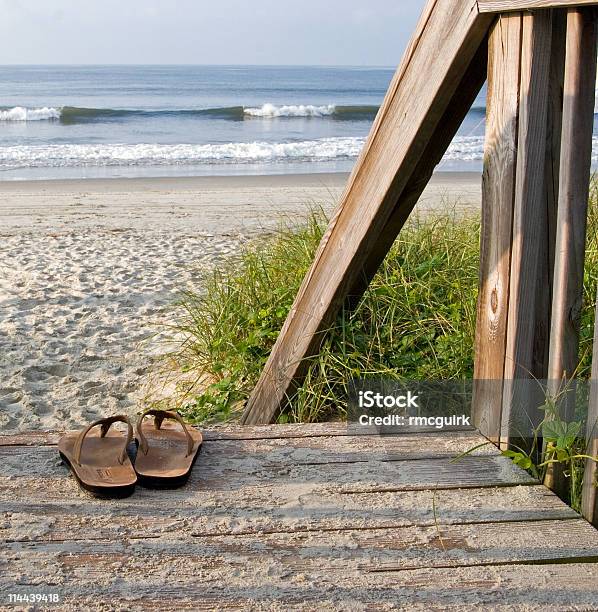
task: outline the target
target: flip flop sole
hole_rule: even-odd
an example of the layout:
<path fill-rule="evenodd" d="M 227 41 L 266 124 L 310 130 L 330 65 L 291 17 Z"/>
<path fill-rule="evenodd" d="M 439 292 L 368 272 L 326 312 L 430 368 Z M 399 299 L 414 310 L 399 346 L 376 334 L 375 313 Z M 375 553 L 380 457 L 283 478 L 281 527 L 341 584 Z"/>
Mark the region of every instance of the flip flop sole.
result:
<path fill-rule="evenodd" d="M 80 487 L 94 496 L 100 498 L 108 499 L 113 498 L 125 498 L 131 496 L 135 489 L 136 484 L 123 485 L 117 486 L 110 486 L 100 487 L 89 484 L 80 479 L 67 456 L 61 452 L 59 452 L 62 461 L 67 465 L 77 481 Z"/>
<path fill-rule="evenodd" d="M 137 481 L 140 486 L 144 488 L 157 489 L 175 489 L 184 486 L 188 481 L 195 463 L 201 451 L 201 445 L 200 447 L 194 456 L 188 471 L 180 476 L 172 477 L 165 477 L 150 475 L 144 475 L 141 473 L 137 472 Z"/>
<path fill-rule="evenodd" d="M 186 484 L 201 450 L 203 439 L 201 432 L 193 429 L 188 430 L 195 443 L 192 456 L 186 456 L 187 448 L 187 440 L 184 433 L 176 427 L 165 424 L 159 430 L 148 424 L 143 427 L 143 432 L 148 444 L 148 454 L 144 456 L 139 449 L 139 439 L 135 440 L 138 450 L 135 462 L 135 469 L 139 484 L 146 488 L 177 488 Z"/>
<path fill-rule="evenodd" d="M 122 451 L 122 446 L 125 440 L 122 435 L 109 431 L 106 436 L 88 435 L 83 441 L 80 464 L 74 461 L 73 457 L 77 435 L 67 434 L 59 441 L 58 450 L 62 459 L 75 477 L 80 487 L 84 490 L 96 496 L 105 498 L 116 497 L 127 497 L 133 493 L 138 479 L 127 455 L 122 465 L 116 460 Z"/>

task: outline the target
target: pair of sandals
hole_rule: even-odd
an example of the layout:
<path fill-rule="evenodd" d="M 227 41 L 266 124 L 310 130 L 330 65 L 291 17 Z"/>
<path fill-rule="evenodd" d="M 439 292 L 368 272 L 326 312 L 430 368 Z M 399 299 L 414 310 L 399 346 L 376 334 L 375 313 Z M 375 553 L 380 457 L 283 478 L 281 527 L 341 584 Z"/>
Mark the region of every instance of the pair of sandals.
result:
<path fill-rule="evenodd" d="M 154 488 L 173 488 L 186 483 L 199 452 L 203 439 L 199 431 L 187 427 L 180 415 L 171 411 L 151 409 L 144 412 L 137 421 L 135 441 L 138 449 L 133 467 L 127 451 L 134 437 L 132 424 L 126 416 L 118 415 L 98 420 L 79 433 L 66 434 L 59 442 L 58 449 L 61 457 L 70 468 L 81 487 L 98 496 L 107 497 L 125 497 L 133 493 L 136 484 Z M 127 436 L 110 426 L 120 421 L 127 425 Z M 154 416 L 153 424 L 144 419 L 148 416 Z M 176 421 L 173 425 L 169 423 L 163 425 L 163 420 Z"/>

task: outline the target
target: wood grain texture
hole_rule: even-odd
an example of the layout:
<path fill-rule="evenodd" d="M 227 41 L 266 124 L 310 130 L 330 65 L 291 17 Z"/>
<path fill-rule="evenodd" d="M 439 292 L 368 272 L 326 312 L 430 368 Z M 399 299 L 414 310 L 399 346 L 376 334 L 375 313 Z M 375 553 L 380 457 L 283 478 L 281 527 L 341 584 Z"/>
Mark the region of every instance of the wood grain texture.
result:
<path fill-rule="evenodd" d="M 563 115 L 564 78 L 566 47 L 567 13 L 566 9 L 553 9 L 552 14 L 552 34 L 547 116 L 547 137 L 545 171 L 545 183 L 548 232 L 548 239 L 543 257 L 548 258 L 548 270 L 554 270 L 558 209 L 561 140 L 562 135 Z M 551 308 L 551 299 L 553 287 L 553 274 L 549 274 L 550 293 L 543 294 L 547 300 L 546 309 Z"/>
<path fill-rule="evenodd" d="M 587 216 L 594 116 L 596 72 L 596 22 L 594 9 L 576 9 L 568 11 L 566 62 L 565 71 L 559 196 L 551 330 L 550 343 L 550 356 L 548 378 L 553 382 L 572 377 L 578 365 L 579 328 L 583 286 Z"/>
<path fill-rule="evenodd" d="M 588 443 L 586 451 L 590 456 L 598 457 L 598 324 L 594 330 L 591 383 L 586 429 L 586 439 Z M 583 481 L 582 498 L 582 514 L 589 522 L 598 528 L 598 468 L 595 462 L 586 459 Z M 596 309 L 596 321 L 598 321 L 598 298 L 597 296 Z"/>
<path fill-rule="evenodd" d="M 67 581 L 65 588 L 47 584 L 42 579 L 26 576 L 24 583 L 12 587 L 12 592 L 29 593 L 32 583 L 48 592 L 59 590 L 64 595 L 60 606 L 70 610 L 122 609 L 144 612 L 148 610 L 193 610 L 198 611 L 283 609 L 341 611 L 353 610 L 406 609 L 420 612 L 454 610 L 515 610 L 560 612 L 564 610 L 594 610 L 598 608 L 598 568 L 593 564 L 575 563 L 545 565 L 519 564 L 496 566 L 473 566 L 461 568 L 428 568 L 396 572 L 360 573 L 350 571 L 318 572 L 310 574 L 286 572 L 269 576 L 234 565 L 225 585 L 216 568 L 208 576 L 192 561 L 199 573 L 189 579 L 186 571 L 181 579 L 176 579 L 177 565 L 184 565 L 184 560 L 177 559 L 162 567 L 156 558 L 139 559 L 139 566 L 146 564 L 147 574 L 136 582 L 127 580 L 125 572 L 119 569 L 120 559 L 114 555 L 114 567 L 108 576 L 98 573 L 95 584 L 80 586 L 75 580 Z"/>
<path fill-rule="evenodd" d="M 475 424 L 481 433 L 497 444 L 500 440 L 502 401 L 502 384 L 495 381 L 502 381 L 504 375 L 513 217 L 517 153 L 522 27 L 522 14 L 500 15 L 489 35 L 486 133 L 482 190 L 482 215 L 480 257 L 480 283 L 478 297 L 475 348 L 473 407 Z"/>
<path fill-rule="evenodd" d="M 261 427 L 257 438 L 245 436 L 241 427 L 236 434 L 229 425 L 224 438 L 208 440 L 186 487 L 171 491 L 139 489 L 125 500 L 98 500 L 81 491 L 58 459 L 55 446 L 4 445 L 0 450 L 0 592 L 60 594 L 62 608 L 132 610 L 310 608 L 335 610 L 403 607 L 416 610 L 493 607 L 539 610 L 598 606 L 598 590 L 593 575 L 598 572 L 598 533 L 543 486 L 536 483 L 491 446 L 451 464 L 448 458 L 422 458 L 423 454 L 438 456 L 482 440 L 476 432 L 453 432 L 384 436 L 322 436 L 315 426 L 305 428 L 315 435 L 303 437 L 295 427 L 291 438 L 279 435 L 280 426 L 272 426 L 272 437 Z"/>
<path fill-rule="evenodd" d="M 374 427 L 367 427 L 345 422 L 326 422 L 322 423 L 292 424 L 261 425 L 240 427 L 236 424 L 211 425 L 209 430 L 201 430 L 205 441 L 220 440 L 236 440 L 321 437 L 338 437 L 355 435 L 364 436 L 381 436 L 380 428 Z M 66 432 L 56 431 L 42 431 L 36 430 L 11 433 L 0 434 L 0 446 L 25 446 L 56 445 L 61 436 Z M 409 426 L 400 430 L 408 434 L 437 432 L 436 428 L 425 426 Z M 451 431 L 473 431 L 474 427 L 450 426 L 445 429 Z"/>
<path fill-rule="evenodd" d="M 436 167 L 440 162 L 480 91 L 487 77 L 488 45 L 483 42 L 457 88 L 459 95 L 453 98 L 439 123 L 433 139 L 429 142 L 419 164 L 414 171 L 386 225 L 379 235 L 363 263 L 362 270 L 348 294 L 350 307 L 357 305 L 361 297 L 385 258 L 430 180 Z"/>
<path fill-rule="evenodd" d="M 56 557 L 57 565 L 56 572 L 90 587 L 98 573 L 110 575 L 109 567 L 119 560 L 119 573 L 126 573 L 132 581 L 142 579 L 148 568 L 138 561 L 146 557 L 149 561 L 171 564 L 177 560 L 188 559 L 188 565 L 178 567 L 178 579 L 205 572 L 213 575 L 226 564 L 227 555 L 236 567 L 255 565 L 256 572 L 267 570 L 277 574 L 281 572 L 336 572 L 342 567 L 344 571 L 363 572 L 381 572 L 434 567 L 456 567 L 537 561 L 553 561 L 582 558 L 598 562 L 598 532 L 582 518 L 563 521 L 529 521 L 509 523 L 485 523 L 473 525 L 457 525 L 400 527 L 393 530 L 383 529 L 344 530 L 340 531 L 201 536 L 181 538 L 171 535 L 160 538 L 143 538 L 137 541 L 70 541 L 63 554 L 53 554 L 62 547 L 53 542 L 7 543 L 5 551 L 12 562 L 1 567 L 4 580 L 41 569 L 43 557 Z M 48 579 L 55 573 L 50 569 Z"/>
<path fill-rule="evenodd" d="M 458 86 L 485 38 L 492 19 L 491 15 L 480 16 L 474 1 L 431 0 L 425 10 L 420 28 L 414 37 L 377 116 L 364 150 L 349 181 L 347 189 L 323 239 L 311 268 L 306 276 L 260 379 L 248 403 L 243 419 L 246 424 L 272 421 L 287 402 L 304 373 L 309 359 L 317 353 L 323 335 L 333 322 L 338 311 L 363 272 L 363 267 L 422 158 L 457 90 Z"/>
<path fill-rule="evenodd" d="M 560 180 L 556 242 L 548 377 L 550 391 L 554 397 L 559 397 L 558 406 L 561 418 L 568 422 L 575 417 L 575 404 L 574 389 L 567 389 L 567 381 L 573 377 L 578 365 L 579 331 L 583 292 L 585 251 L 595 98 L 597 30 L 595 8 L 580 8 L 567 10 L 566 61 L 565 65 L 562 132 L 560 160 Z M 548 470 L 546 484 L 565 499 L 569 489 L 569 480 L 561 466 L 556 465 Z"/>
<path fill-rule="evenodd" d="M 249 457 L 254 461 L 272 466 L 291 464 L 296 465 L 334 463 L 351 463 L 375 461 L 407 461 L 423 459 L 452 458 L 486 441 L 478 433 L 473 431 L 448 433 L 435 431 L 426 433 L 410 433 L 380 436 L 359 435 L 345 436 L 319 436 L 284 438 L 246 439 L 204 439 L 201 457 L 208 461 L 213 457 L 226 456 L 227 461 L 247 461 Z M 29 454 L 39 457 L 48 457 L 57 452 L 54 446 L 45 446 L 34 452 L 28 445 L 0 447 L 0 463 L 4 460 L 11 462 L 26 461 Z M 496 450 L 492 445 L 488 444 L 473 452 L 477 455 L 496 455 Z"/>
<path fill-rule="evenodd" d="M 321 489 L 343 493 L 415 490 L 431 488 L 472 488 L 538 484 L 535 480 L 504 456 L 468 456 L 454 463 L 448 458 L 414 460 L 407 465 L 402 461 L 377 461 L 353 463 L 289 464 L 265 464 L 248 456 L 241 461 L 220 456 L 217 466 L 200 455 L 186 490 L 225 491 L 230 489 L 247 490 L 255 487 L 270 488 L 289 486 L 299 489 L 316 485 Z M 52 451 L 37 455 L 24 455 L 17 453 L 3 456 L 4 465 L 0 477 L 0 494 L 17 500 L 30 499 L 60 500 L 66 493 L 73 494 L 77 490 L 68 470 Z M 17 481 L 15 475 L 22 471 L 25 476 Z M 23 488 L 39 488 L 35 491 L 22 490 Z M 177 499 L 177 494 L 169 494 L 172 500 Z"/>
<path fill-rule="evenodd" d="M 578 6 L 583 6 L 598 5 L 597 0 L 478 0 L 479 11 L 482 13 L 488 12 L 501 13 L 512 11 L 525 11 L 537 9 L 562 8 L 570 8 Z"/>
<path fill-rule="evenodd" d="M 474 524 L 478 523 L 575 519 L 580 516 L 541 485 L 492 488 L 452 489 L 351 494 L 324 492 L 315 483 L 312 488 L 301 491 L 282 487 L 277 489 L 255 487 L 237 492 L 228 491 L 214 492 L 189 488 L 184 496 L 165 499 L 163 492 L 139 489 L 135 496 L 118 503 L 118 512 L 111 512 L 104 502 L 74 492 L 61 500 L 26 499 L 0 501 L 0 515 L 11 519 L 0 522 L 0 538 L 4 541 L 63 541 L 174 536 L 181 537 L 261 533 L 359 529 L 395 528 L 415 525 Z"/>
<path fill-rule="evenodd" d="M 551 276 L 548 257 L 549 219 L 545 182 L 548 115 L 548 100 L 550 88 L 552 32 L 552 11 L 523 15 L 517 162 L 514 203 L 513 230 L 505 362 L 505 387 L 503 395 L 502 422 L 503 444 L 508 445 L 516 438 L 519 445 L 527 445 L 525 437 L 540 416 L 536 406 L 541 405 L 541 389 L 535 385 L 515 382 L 519 380 L 543 380 L 547 376 L 550 315 L 549 311 Z"/>

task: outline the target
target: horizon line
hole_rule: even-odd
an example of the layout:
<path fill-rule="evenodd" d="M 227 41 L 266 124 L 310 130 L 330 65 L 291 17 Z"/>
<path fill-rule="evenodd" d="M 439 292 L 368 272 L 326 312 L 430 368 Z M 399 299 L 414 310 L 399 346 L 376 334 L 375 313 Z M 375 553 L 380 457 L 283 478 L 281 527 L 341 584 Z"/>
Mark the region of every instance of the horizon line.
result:
<path fill-rule="evenodd" d="M 29 67 L 33 66 L 40 67 L 95 67 L 99 66 L 130 67 L 142 66 L 161 67 L 265 67 L 288 68 L 298 67 L 311 68 L 366 68 L 389 69 L 395 69 L 396 65 L 372 64 L 283 64 L 251 63 L 244 64 L 240 63 L 133 63 L 32 63 L 1 63 L 0 67 Z"/>

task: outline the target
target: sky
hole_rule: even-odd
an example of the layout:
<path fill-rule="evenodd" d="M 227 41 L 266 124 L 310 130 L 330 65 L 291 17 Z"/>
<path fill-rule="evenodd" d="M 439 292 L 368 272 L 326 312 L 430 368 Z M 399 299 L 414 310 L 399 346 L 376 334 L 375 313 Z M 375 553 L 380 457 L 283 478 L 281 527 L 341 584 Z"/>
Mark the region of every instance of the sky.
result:
<path fill-rule="evenodd" d="M 263 0 L 0 0 L 0 64 L 257 64 L 352 65 L 395 66 L 399 61 L 424 4 L 423 0 Z"/>

